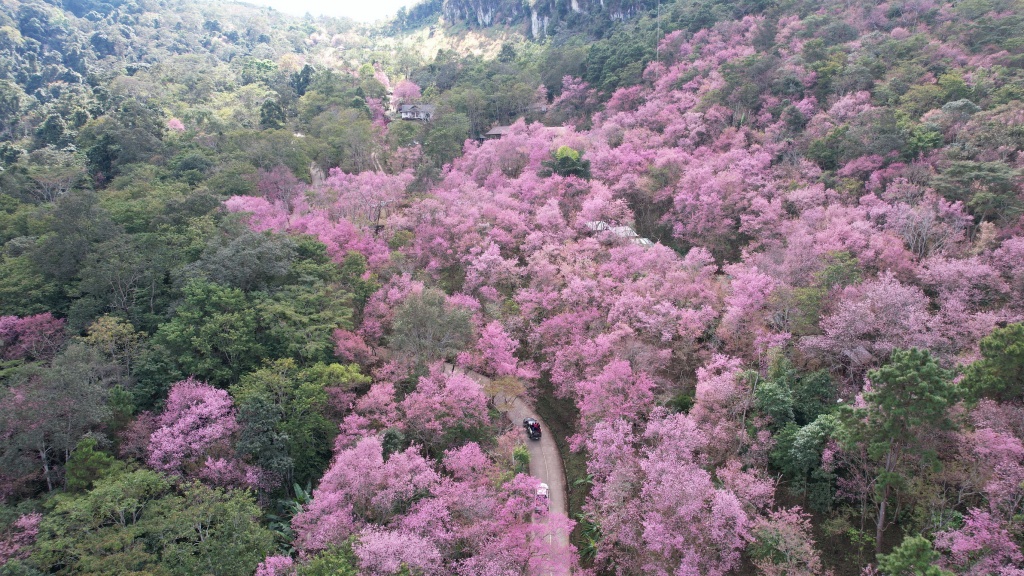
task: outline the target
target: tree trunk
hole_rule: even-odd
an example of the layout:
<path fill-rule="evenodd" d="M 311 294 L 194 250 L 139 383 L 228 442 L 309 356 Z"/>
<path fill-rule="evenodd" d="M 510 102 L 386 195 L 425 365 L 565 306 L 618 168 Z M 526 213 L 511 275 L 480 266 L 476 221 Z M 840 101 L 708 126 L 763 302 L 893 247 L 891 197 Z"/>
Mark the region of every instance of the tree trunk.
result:
<path fill-rule="evenodd" d="M 876 554 L 881 554 L 882 550 L 882 541 L 884 529 L 887 504 L 888 486 L 884 492 L 882 501 L 880 505 L 876 528 Z"/>
<path fill-rule="evenodd" d="M 885 475 L 881 478 L 884 483 L 884 487 L 881 496 L 881 500 L 879 504 L 876 528 L 876 554 L 880 554 L 882 549 L 882 541 L 885 524 L 888 498 L 890 491 L 891 484 L 890 476 L 896 469 L 897 463 L 900 459 L 900 445 L 894 444 L 890 448 L 885 457 Z"/>
<path fill-rule="evenodd" d="M 39 452 L 42 461 L 42 465 L 45 479 L 47 484 L 48 492 L 52 492 L 54 488 L 52 480 L 50 476 L 50 467 L 49 467 L 47 451 L 44 449 L 40 449 Z"/>

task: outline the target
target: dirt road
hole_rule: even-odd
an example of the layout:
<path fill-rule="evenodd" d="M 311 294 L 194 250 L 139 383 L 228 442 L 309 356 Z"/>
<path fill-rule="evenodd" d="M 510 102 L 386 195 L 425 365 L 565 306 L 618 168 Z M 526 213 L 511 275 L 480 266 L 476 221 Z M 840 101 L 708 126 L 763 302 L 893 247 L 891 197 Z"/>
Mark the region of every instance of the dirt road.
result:
<path fill-rule="evenodd" d="M 514 426 L 525 436 L 522 426 L 523 418 L 532 417 L 541 423 L 542 437 L 539 441 L 525 439 L 530 455 L 529 474 L 549 486 L 549 512 L 535 521 L 553 525 L 544 536 L 548 543 L 561 550 L 566 550 L 570 545 L 568 532 L 554 525 L 563 523 L 548 521 L 558 516 L 567 517 L 567 489 L 563 463 L 555 441 L 548 429 L 530 405 L 518 397 L 509 404 L 506 398 L 497 397 L 494 404 L 502 408 L 509 407 L 505 413 Z M 564 576 L 570 573 L 569 567 L 558 560 L 546 564 L 540 576 Z M 483 386 L 490 380 L 486 377 L 474 372 L 458 369 Z M 446 370 L 455 370 L 454 366 L 446 364 Z M 563 558 L 567 555 L 555 553 L 554 557 Z"/>

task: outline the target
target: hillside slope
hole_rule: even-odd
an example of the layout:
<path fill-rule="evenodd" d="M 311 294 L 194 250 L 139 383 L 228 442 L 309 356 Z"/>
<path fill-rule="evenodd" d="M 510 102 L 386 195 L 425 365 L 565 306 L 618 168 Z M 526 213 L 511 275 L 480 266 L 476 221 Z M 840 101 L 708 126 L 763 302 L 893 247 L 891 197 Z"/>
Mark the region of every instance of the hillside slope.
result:
<path fill-rule="evenodd" d="M 531 42 L 516 37 L 548 3 L 428 3 L 427 9 L 462 11 L 440 37 L 495 43 L 476 55 L 445 49 L 423 59 L 430 28 L 411 36 L 216 4 L 126 2 L 118 5 L 4 2 L 4 124 L 0 204 L 0 557 L 19 573 L 123 572 L 257 574 L 535 574 L 556 562 L 579 574 L 1015 574 L 1023 570 L 1024 423 L 1024 4 L 1016 0 L 853 2 L 680 0 L 613 20 L 613 5 L 554 3 L 552 36 Z M 522 436 L 491 400 L 498 392 L 534 401 L 564 452 L 570 516 L 535 524 L 536 479 L 528 476 Z M 429 121 L 401 120 L 395 107 L 431 104 Z M 572 532 L 570 546 L 551 546 L 545 536 Z M 500 139 L 476 139 L 498 123 Z"/>

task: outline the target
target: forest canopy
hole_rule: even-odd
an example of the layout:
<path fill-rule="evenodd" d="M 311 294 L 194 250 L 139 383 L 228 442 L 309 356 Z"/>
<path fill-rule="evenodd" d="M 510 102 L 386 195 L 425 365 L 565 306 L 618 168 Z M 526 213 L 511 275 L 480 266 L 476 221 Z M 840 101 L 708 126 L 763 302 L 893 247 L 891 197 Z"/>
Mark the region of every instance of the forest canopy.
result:
<path fill-rule="evenodd" d="M 185 0 L 10 0 L 0 3 L 0 574 L 489 575 L 553 573 L 607 575 L 1018 575 L 1024 571 L 1024 3 L 1019 0 L 912 1 L 696 0 L 573 1 L 430 0 L 375 26 L 224 2 Z M 562 463 L 565 487 L 540 485 L 538 454 Z M 544 446 L 523 434 L 520 410 L 542 421 Z"/>

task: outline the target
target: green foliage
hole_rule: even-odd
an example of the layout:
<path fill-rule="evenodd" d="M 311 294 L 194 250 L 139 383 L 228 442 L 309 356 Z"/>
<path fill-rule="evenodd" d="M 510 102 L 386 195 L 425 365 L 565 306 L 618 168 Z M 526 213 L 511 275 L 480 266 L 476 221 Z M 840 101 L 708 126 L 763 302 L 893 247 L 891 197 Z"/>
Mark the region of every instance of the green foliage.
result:
<path fill-rule="evenodd" d="M 644 42 L 641 36 L 619 31 L 606 41 L 592 44 L 586 58 L 584 80 L 600 90 L 610 93 L 619 87 L 637 84 L 641 79 L 644 67 L 654 56 L 653 46 L 648 42 Z"/>
<path fill-rule="evenodd" d="M 513 474 L 529 474 L 530 453 L 525 445 L 517 445 L 513 450 L 513 457 L 514 465 Z"/>
<path fill-rule="evenodd" d="M 887 524 L 887 508 L 890 501 L 908 488 L 908 482 L 916 471 L 925 471 L 939 463 L 932 443 L 928 441 L 934 432 L 953 428 L 947 410 L 958 398 L 958 393 L 952 382 L 952 374 L 940 367 L 929 352 L 916 349 L 894 351 L 887 365 L 867 373 L 872 389 L 862 394 L 866 405 L 856 408 L 845 406 L 841 412 L 842 428 L 838 436 L 843 447 L 852 453 L 860 452 L 866 456 L 858 472 L 872 479 L 872 491 L 869 496 L 874 506 L 876 530 L 876 552 L 881 552 L 884 529 Z"/>
<path fill-rule="evenodd" d="M 240 77 L 243 84 L 250 84 L 260 82 L 268 85 L 272 83 L 273 76 L 276 74 L 278 67 L 274 61 L 268 59 L 250 58 L 243 59 Z"/>
<path fill-rule="evenodd" d="M 168 358 L 178 367 L 178 374 L 192 374 L 215 385 L 225 385 L 259 365 L 268 353 L 267 346 L 258 336 L 261 319 L 253 305 L 241 290 L 217 285 L 206 281 L 193 281 L 184 288 L 184 301 L 170 321 L 161 325 L 154 337 L 154 343 L 165 350 Z"/>
<path fill-rule="evenodd" d="M 363 278 L 368 266 L 366 256 L 359 252 L 351 251 L 346 255 L 341 264 L 339 272 L 339 281 L 352 293 L 353 305 L 357 314 L 361 314 L 363 308 L 370 297 L 380 286 L 375 276 Z M 320 241 L 314 241 L 313 248 L 323 258 L 324 266 L 328 266 L 333 270 L 337 270 L 336 265 L 327 258 L 326 249 Z"/>
<path fill-rule="evenodd" d="M 272 130 L 283 128 L 285 125 L 285 111 L 276 100 L 266 100 L 259 108 L 259 124 L 261 128 L 268 128 Z"/>
<path fill-rule="evenodd" d="M 9 431 L 0 447 L 0 469 L 17 477 L 33 476 L 41 479 L 47 490 L 52 491 L 58 486 L 59 472 L 78 443 L 86 434 L 106 421 L 110 415 L 110 407 L 107 401 L 109 390 L 120 383 L 120 374 L 98 352 L 75 342 L 64 350 L 47 366 L 30 364 L 15 372 L 8 381 L 10 387 L 0 388 L 0 425 Z"/>
<path fill-rule="evenodd" d="M 290 284 L 271 294 L 263 292 L 246 293 L 241 290 L 202 280 L 194 280 L 184 287 L 184 299 L 172 319 L 160 326 L 153 338 L 156 356 L 149 361 L 175 367 L 165 378 L 167 382 L 189 373 L 215 385 L 226 386 L 236 381 L 242 374 L 253 371 L 267 358 L 289 358 L 312 363 L 328 360 L 333 354 L 333 330 L 349 325 L 351 310 L 348 304 L 349 296 L 342 288 L 317 282 L 308 285 Z"/>
<path fill-rule="evenodd" d="M 9 256 L 0 254 L 0 315 L 28 315 L 51 311 L 59 311 L 67 305 L 62 298 L 59 284 L 46 278 L 30 255 Z"/>
<path fill-rule="evenodd" d="M 543 163 L 544 169 L 541 174 L 548 176 L 555 174 L 565 177 L 571 176 L 586 179 L 590 179 L 590 160 L 583 160 L 580 152 L 568 146 L 562 146 L 552 153 L 551 158 Z"/>
<path fill-rule="evenodd" d="M 889 554 L 878 555 L 878 569 L 884 576 L 953 576 L 953 573 L 942 569 L 934 563 L 941 557 L 939 553 L 933 549 L 930 541 L 919 535 L 912 535 L 904 538 L 903 542 Z"/>
<path fill-rule="evenodd" d="M 337 166 L 348 172 L 357 172 L 376 168 L 372 157 L 376 150 L 380 138 L 369 117 L 369 111 L 365 107 L 365 102 L 360 101 L 358 109 L 351 107 L 339 110 L 332 109 L 318 115 L 310 121 L 309 131 L 325 144 L 323 148 L 310 155 L 323 165 L 330 166 Z M 302 167 L 296 166 L 299 170 L 308 168 L 308 164 Z M 308 144 L 307 138 L 303 143 Z"/>
<path fill-rule="evenodd" d="M 97 449 L 97 443 L 96 439 L 88 437 L 79 441 L 66 465 L 65 482 L 68 490 L 74 492 L 80 492 L 90 489 L 95 481 L 99 480 L 124 467 L 122 463 L 106 453 Z"/>
<path fill-rule="evenodd" d="M 332 548 L 317 555 L 298 567 L 298 576 L 359 576 L 358 561 L 352 549 L 353 540 L 350 540 L 340 547 Z"/>
<path fill-rule="evenodd" d="M 402 451 L 409 447 L 410 443 L 406 436 L 399 428 L 389 427 L 382 433 L 382 451 L 384 459 L 387 460 L 391 455 Z"/>
<path fill-rule="evenodd" d="M 38 241 L 31 253 L 40 271 L 49 279 L 62 283 L 67 283 L 75 277 L 87 257 L 92 244 L 108 240 L 117 233 L 117 229 L 100 203 L 96 194 L 85 192 L 76 192 L 62 197 L 53 205 L 48 222 L 49 230 Z"/>
<path fill-rule="evenodd" d="M 315 482 L 326 468 L 332 455 L 333 441 L 339 432 L 333 417 L 328 389 L 346 390 L 369 383 L 369 378 L 361 374 L 357 365 L 317 364 L 302 370 L 293 359 L 280 359 L 242 377 L 238 383 L 230 388 L 238 413 L 238 418 L 242 428 L 236 447 L 239 452 L 250 457 L 254 463 L 281 475 L 285 486 Z"/>
<path fill-rule="evenodd" d="M 220 285 L 239 289 L 245 292 L 264 291 L 281 286 L 287 281 L 297 254 L 296 242 L 286 235 L 253 232 L 243 228 L 232 234 L 213 238 L 199 260 L 186 268 L 186 274 L 191 277 L 202 277 Z"/>
<path fill-rule="evenodd" d="M 772 419 L 774 425 L 780 427 L 791 421 L 794 416 L 794 399 L 791 391 L 785 384 L 770 380 L 759 382 L 754 392 L 754 405 L 758 410 Z"/>
<path fill-rule="evenodd" d="M 815 421 L 819 416 L 831 412 L 834 408 L 837 394 L 835 385 L 827 370 L 820 370 L 800 376 L 792 386 L 795 418 L 798 423 L 807 423 Z"/>
<path fill-rule="evenodd" d="M 673 412 L 680 413 L 688 413 L 695 403 L 694 391 L 687 391 L 676 395 L 666 402 L 666 407 Z"/>
<path fill-rule="evenodd" d="M 422 367 L 433 360 L 450 359 L 467 345 L 472 337 L 471 314 L 468 309 L 448 306 L 444 292 L 433 289 L 426 289 L 420 294 L 410 295 L 396 312 L 394 320 L 390 344 L 394 350 L 409 357 Z"/>
<path fill-rule="evenodd" d="M 44 572 L 75 573 L 124 573 L 141 571 L 173 575 L 205 574 L 226 575 L 249 575 L 272 548 L 272 533 L 258 524 L 259 510 L 249 493 L 210 488 L 199 484 L 175 485 L 165 477 L 149 470 L 138 470 L 115 475 L 96 481 L 94 488 L 83 495 L 61 494 L 52 501 L 52 511 L 43 520 L 37 545 L 29 563 Z"/>
<path fill-rule="evenodd" d="M 468 117 L 464 114 L 455 112 L 451 113 L 439 113 L 430 124 L 423 143 L 424 154 L 431 160 L 436 167 L 441 167 L 460 155 L 465 141 L 469 137 L 470 125 Z"/>
<path fill-rule="evenodd" d="M 913 446 L 918 444 L 926 430 L 952 427 L 947 412 L 948 408 L 957 398 L 957 392 L 951 381 L 953 375 L 940 367 L 928 351 L 911 349 L 894 351 L 889 362 L 880 368 L 867 374 L 873 388 L 863 396 L 868 406 L 861 408 L 848 408 L 843 414 L 843 423 L 850 440 L 866 442 L 870 457 L 878 459 L 897 446 Z"/>
<path fill-rule="evenodd" d="M 1015 323 L 995 330 L 989 335 L 982 339 L 980 345 L 982 358 L 968 367 L 961 385 L 972 399 L 987 397 L 1005 401 L 1024 399 L 1024 324 Z"/>
<path fill-rule="evenodd" d="M 773 467 L 781 471 L 790 482 L 789 486 L 791 491 L 798 494 L 806 494 L 811 510 L 826 511 L 831 508 L 833 491 L 832 482 L 835 476 L 821 468 L 822 451 L 841 426 L 839 419 L 832 415 L 822 415 L 812 422 L 802 427 L 794 422 L 787 423 L 775 436 L 776 443 L 770 454 L 770 461 Z"/>
<path fill-rule="evenodd" d="M 779 64 L 777 58 L 767 55 L 754 55 L 735 62 L 728 63 L 722 67 L 722 73 L 725 83 L 716 96 L 721 102 L 735 110 L 739 115 L 755 111 L 760 107 L 761 93 L 767 89 L 772 83 L 773 74 Z M 776 83 L 775 87 L 789 97 L 794 94 L 785 94 L 793 89 L 784 88 L 785 84 Z"/>
<path fill-rule="evenodd" d="M 812 141 L 805 152 L 805 156 L 824 170 L 836 170 L 839 166 L 840 152 L 843 141 L 850 129 L 846 126 L 841 126 L 831 131 L 823 138 Z"/>
<path fill-rule="evenodd" d="M 1024 212 L 1024 206 L 1017 194 L 1017 180 L 1022 176 L 1019 171 L 1002 162 L 954 161 L 933 182 L 935 189 L 949 199 L 965 201 L 975 215 L 981 218 L 991 220 L 1013 220 Z"/>
<path fill-rule="evenodd" d="M 803 426 L 814 421 L 821 415 L 833 411 L 836 398 L 836 390 L 831 378 L 827 371 L 822 370 L 809 373 L 800 373 L 786 356 L 780 355 L 773 363 L 765 380 L 757 388 L 765 387 L 765 391 L 760 393 L 755 388 L 755 403 L 762 402 L 759 398 L 763 397 L 767 406 L 779 406 L 781 419 L 776 419 L 777 426 L 782 426 L 791 419 Z"/>
<path fill-rule="evenodd" d="M 908 159 L 915 159 L 922 154 L 936 148 L 939 148 L 944 142 L 944 138 L 938 126 L 926 123 L 915 125 L 909 129 L 906 145 L 903 151 L 903 156 Z"/>
<path fill-rule="evenodd" d="M 297 96 L 303 96 L 312 82 L 315 70 L 311 65 L 305 64 L 300 71 L 293 73 L 291 77 L 291 84 L 295 91 Z"/>

